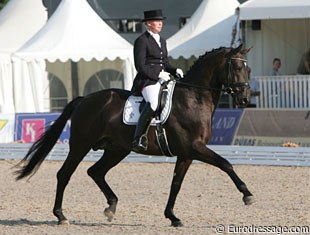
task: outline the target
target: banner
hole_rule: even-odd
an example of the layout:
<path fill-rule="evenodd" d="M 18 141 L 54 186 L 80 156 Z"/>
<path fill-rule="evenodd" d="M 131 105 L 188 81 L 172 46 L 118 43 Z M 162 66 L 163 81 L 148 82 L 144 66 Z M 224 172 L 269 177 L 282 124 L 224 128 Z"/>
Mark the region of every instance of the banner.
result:
<path fill-rule="evenodd" d="M 51 124 L 59 117 L 60 113 L 36 113 L 32 114 L 28 113 L 18 113 L 15 117 L 15 135 L 14 137 L 15 141 L 21 141 L 27 143 L 32 143 L 39 139 L 40 137 Z M 59 139 L 59 142 L 64 143 L 68 143 L 70 134 L 70 126 L 71 122 L 68 121 Z"/>
<path fill-rule="evenodd" d="M 233 145 L 246 146 L 281 146 L 286 143 L 292 143 L 296 144 L 301 147 L 310 147 L 310 142 L 309 138 L 305 138 L 291 137 L 290 138 L 284 137 L 278 136 L 280 137 L 276 137 L 256 136 L 238 136 L 238 135 L 234 138 L 233 143 Z"/>
<path fill-rule="evenodd" d="M 214 114 L 212 121 L 212 136 L 210 142 L 207 144 L 214 145 L 228 145 L 232 144 L 233 138 L 234 136 L 240 120 L 243 113 L 243 109 L 217 109 Z"/>
<path fill-rule="evenodd" d="M 10 143 L 14 141 L 14 122 L 15 114 L 0 114 L 0 143 Z"/>
<path fill-rule="evenodd" d="M 286 109 L 246 109 L 243 116 L 233 141 L 233 145 L 267 146 L 281 146 L 285 143 L 292 142 L 297 144 L 302 147 L 310 147 L 310 111 L 306 110 Z"/>

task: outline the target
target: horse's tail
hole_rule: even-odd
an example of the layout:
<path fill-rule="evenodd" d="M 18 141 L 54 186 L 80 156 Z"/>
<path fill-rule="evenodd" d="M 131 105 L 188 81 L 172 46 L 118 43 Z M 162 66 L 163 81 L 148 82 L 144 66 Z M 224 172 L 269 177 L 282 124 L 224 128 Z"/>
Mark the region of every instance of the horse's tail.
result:
<path fill-rule="evenodd" d="M 27 176 L 35 174 L 41 164 L 46 157 L 52 149 L 58 140 L 61 133 L 67 122 L 70 118 L 75 108 L 81 101 L 84 97 L 77 97 L 68 104 L 67 104 L 62 113 L 59 117 L 45 132 L 31 147 L 26 155 L 17 166 L 21 168 L 21 169 L 14 172 L 18 175 L 15 180 L 19 180 Z M 27 164 L 22 164 L 29 160 Z"/>

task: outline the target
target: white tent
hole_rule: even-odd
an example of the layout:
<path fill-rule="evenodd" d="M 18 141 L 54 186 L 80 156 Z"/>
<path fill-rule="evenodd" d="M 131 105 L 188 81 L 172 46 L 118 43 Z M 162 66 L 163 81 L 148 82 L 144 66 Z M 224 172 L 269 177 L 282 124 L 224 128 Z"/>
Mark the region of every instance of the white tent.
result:
<path fill-rule="evenodd" d="M 185 26 L 167 40 L 169 55 L 174 58 L 177 58 L 181 56 L 188 58 L 192 56 L 198 57 L 208 51 L 221 46 L 230 46 L 232 41 L 232 32 L 237 20 L 235 13 L 235 9 L 239 6 L 239 2 L 236 0 L 204 0 L 199 7 L 194 13 L 190 19 L 185 25 Z"/>
<path fill-rule="evenodd" d="M 245 20 L 268 19 L 295 19 L 310 18 L 310 0 L 284 0 L 286 1 L 280 0 L 251 0 L 246 2 L 240 6 L 240 20 Z"/>
<path fill-rule="evenodd" d="M 102 60 L 106 58 L 110 60 L 121 58 L 124 62 L 125 89 L 131 88 L 134 73 L 132 45 L 120 36 L 103 21 L 90 6 L 86 0 L 62 0 L 58 7 L 51 17 L 41 30 L 37 33 L 24 45 L 14 54 L 18 58 L 24 59 L 24 63 L 28 63 L 29 67 L 37 77 L 34 79 L 40 79 L 46 69 L 41 67 L 42 61 L 54 62 L 57 60 L 64 62 L 71 59 L 76 62 L 82 59 L 89 61 L 93 59 Z M 18 63 L 15 68 L 20 71 L 20 66 Z"/>
<path fill-rule="evenodd" d="M 252 75 L 256 76 L 267 75 L 271 74 L 273 58 L 277 57 L 281 59 L 282 63 L 280 70 L 282 75 L 293 75 L 297 73 L 298 64 L 303 53 L 310 48 L 310 0 L 288 0 L 284 1 L 278 0 L 249 0 L 239 6 L 239 19 L 245 22 L 244 26 L 242 30 L 245 41 L 245 47 L 254 47 L 248 55 L 248 60 L 249 64 L 252 68 Z"/>
<path fill-rule="evenodd" d="M 46 23 L 47 19 L 47 12 L 45 8 L 42 3 L 42 0 L 10 0 L 0 12 L 0 36 L 1 40 L 0 49 L 1 52 L 12 53 L 18 49 L 29 39 Z"/>
<path fill-rule="evenodd" d="M 17 50 L 39 30 L 47 21 L 47 12 L 41 0 L 10 0 L 0 13 L 0 36 L 1 40 L 0 47 L 0 113 L 15 113 L 14 94 L 19 92 L 20 83 L 16 88 L 13 84 L 13 78 L 11 58 L 11 54 Z M 34 100 L 36 95 L 30 92 L 32 90 L 27 90 L 26 96 L 28 100 Z"/>

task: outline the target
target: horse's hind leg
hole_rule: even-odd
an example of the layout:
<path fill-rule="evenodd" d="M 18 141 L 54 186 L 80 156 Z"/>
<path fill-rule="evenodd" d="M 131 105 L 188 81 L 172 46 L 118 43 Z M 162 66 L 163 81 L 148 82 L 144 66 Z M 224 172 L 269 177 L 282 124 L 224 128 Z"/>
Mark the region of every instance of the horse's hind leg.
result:
<path fill-rule="evenodd" d="M 235 172 L 232 165 L 225 159 L 213 151 L 208 148 L 201 142 L 197 142 L 193 144 L 194 149 L 196 153 L 195 155 L 195 159 L 215 166 L 219 168 L 228 174 L 240 192 L 243 193 L 243 200 L 245 204 L 245 205 L 249 205 L 253 203 L 254 202 L 254 198 L 250 191 L 248 189 L 246 185 L 238 176 Z"/>
<path fill-rule="evenodd" d="M 104 211 L 105 216 L 107 216 L 108 220 L 108 221 L 112 221 L 116 211 L 116 207 L 117 205 L 118 199 L 114 192 L 112 190 L 107 183 L 105 179 L 105 176 L 108 171 L 115 166 L 131 152 L 127 151 L 115 151 L 105 150 L 104 154 L 101 159 L 97 162 L 90 168 L 89 168 L 87 172 L 88 174 L 95 182 L 104 194 L 107 200 L 107 202 L 109 206 Z"/>
<path fill-rule="evenodd" d="M 57 185 L 55 202 L 53 210 L 53 214 L 58 218 L 58 224 L 69 224 L 69 222 L 62 212 L 62 205 L 64 192 L 67 185 L 72 175 L 76 169 L 79 164 L 90 149 L 83 149 L 83 151 L 79 150 L 79 152 L 75 151 L 74 151 L 70 148 L 69 154 L 68 155 L 63 165 L 57 174 Z M 75 150 L 77 150 L 76 147 Z"/>
<path fill-rule="evenodd" d="M 167 203 L 166 208 L 164 213 L 166 218 L 170 219 L 171 223 L 171 225 L 175 227 L 179 227 L 183 226 L 181 220 L 177 218 L 174 214 L 173 209 L 175 204 L 176 198 L 180 190 L 183 180 L 188 169 L 192 162 L 192 160 L 188 159 L 182 159 L 178 157 L 177 160 L 175 167 L 174 172 L 169 198 Z"/>

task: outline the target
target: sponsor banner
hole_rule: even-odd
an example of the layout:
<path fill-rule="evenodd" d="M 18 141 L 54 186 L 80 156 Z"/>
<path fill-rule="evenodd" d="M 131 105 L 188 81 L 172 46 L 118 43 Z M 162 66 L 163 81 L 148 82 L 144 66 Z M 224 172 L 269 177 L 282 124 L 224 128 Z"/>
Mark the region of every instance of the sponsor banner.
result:
<path fill-rule="evenodd" d="M 299 146 L 306 147 L 310 146 L 310 111 L 306 110 L 280 109 L 246 109 L 244 113 L 233 141 L 234 145 L 268 146 L 280 146 L 283 144 L 288 142 L 298 144 Z"/>
<path fill-rule="evenodd" d="M 40 137 L 51 124 L 59 117 L 60 113 L 36 113 L 32 114 L 26 113 L 18 113 L 15 117 L 15 135 L 14 137 L 15 141 L 21 141 L 27 143 L 32 143 L 39 139 Z M 71 122 L 68 121 L 59 139 L 59 142 L 64 143 L 68 143 L 70 134 L 70 126 Z"/>
<path fill-rule="evenodd" d="M 240 120 L 243 113 L 243 109 L 217 109 L 214 114 L 212 122 L 212 135 L 211 139 L 209 143 L 211 145 L 229 145 L 231 144 Z"/>
<path fill-rule="evenodd" d="M 0 143 L 10 143 L 14 141 L 14 122 L 15 114 L 0 114 Z"/>
<path fill-rule="evenodd" d="M 236 136 L 233 141 L 233 145 L 246 146 L 281 146 L 286 143 L 292 143 L 296 144 L 300 147 L 310 147 L 310 138 L 301 138 L 293 137 L 289 138 L 285 137 L 275 137 L 255 136 Z"/>

